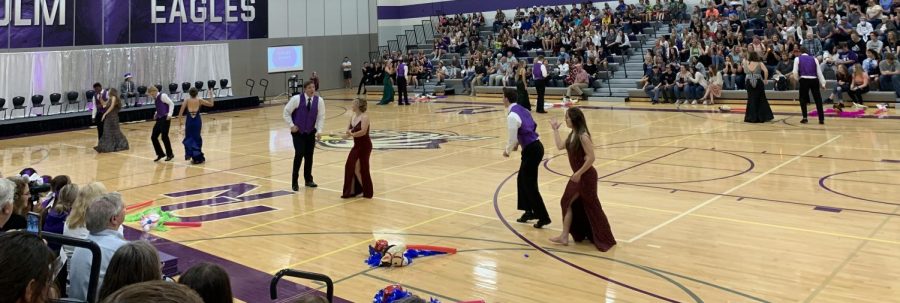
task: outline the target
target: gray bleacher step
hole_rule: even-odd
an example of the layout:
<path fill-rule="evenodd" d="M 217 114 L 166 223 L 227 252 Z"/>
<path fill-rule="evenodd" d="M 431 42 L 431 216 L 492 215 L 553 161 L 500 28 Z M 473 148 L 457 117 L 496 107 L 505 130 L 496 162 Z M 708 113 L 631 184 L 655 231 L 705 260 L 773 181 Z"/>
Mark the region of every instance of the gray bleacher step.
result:
<path fill-rule="evenodd" d="M 596 102 L 608 102 L 621 103 L 625 102 L 625 98 L 624 97 L 620 97 L 612 96 L 614 97 L 602 96 L 592 96 L 587 99 L 587 101 Z M 584 105 L 592 105 L 590 104 L 581 104 Z"/>

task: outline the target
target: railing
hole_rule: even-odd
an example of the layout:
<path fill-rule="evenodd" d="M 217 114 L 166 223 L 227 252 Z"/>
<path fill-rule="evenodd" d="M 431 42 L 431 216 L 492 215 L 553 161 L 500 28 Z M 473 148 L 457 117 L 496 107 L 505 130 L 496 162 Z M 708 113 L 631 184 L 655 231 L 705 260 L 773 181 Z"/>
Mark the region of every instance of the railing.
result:
<path fill-rule="evenodd" d="M 97 302 L 97 292 L 99 283 L 99 279 L 101 260 L 101 251 L 98 245 L 94 242 L 89 240 L 74 238 L 52 233 L 41 233 L 38 235 L 49 243 L 78 247 L 88 249 L 92 255 L 89 279 L 88 282 L 87 297 L 87 301 L 76 300 L 67 298 L 56 301 L 58 302 L 85 302 L 90 303 Z"/>
<path fill-rule="evenodd" d="M 326 284 L 326 297 L 329 302 L 333 302 L 334 292 L 334 284 L 331 278 L 322 274 L 289 269 L 284 269 L 275 274 L 275 275 L 271 281 L 270 286 L 270 296 L 272 300 L 276 300 L 278 298 L 277 289 L 277 284 L 283 276 L 287 276 L 322 282 Z"/>

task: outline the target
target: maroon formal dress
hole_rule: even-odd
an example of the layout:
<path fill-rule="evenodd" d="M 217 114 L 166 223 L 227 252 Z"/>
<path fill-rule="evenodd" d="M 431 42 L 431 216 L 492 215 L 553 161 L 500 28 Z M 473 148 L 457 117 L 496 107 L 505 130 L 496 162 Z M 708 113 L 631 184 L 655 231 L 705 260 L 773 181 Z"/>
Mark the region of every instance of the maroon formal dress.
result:
<path fill-rule="evenodd" d="M 575 183 L 570 180 L 567 184 L 561 202 L 563 217 L 565 217 L 567 211 L 571 206 L 572 216 L 572 224 L 569 232 L 577 243 L 587 238 L 601 251 L 605 252 L 615 245 L 616 241 L 612 233 L 608 219 L 602 209 L 597 193 L 597 181 L 598 177 L 596 169 L 592 167 L 581 176 L 580 182 Z M 573 171 L 578 171 L 585 162 L 585 152 L 582 147 L 574 148 L 569 144 L 567 151 L 570 164 Z"/>
<path fill-rule="evenodd" d="M 350 151 L 345 167 L 345 176 L 342 199 L 356 196 L 361 193 L 366 198 L 373 198 L 373 187 L 370 172 L 369 162 L 373 147 L 371 139 L 367 130 L 366 135 L 359 137 L 354 137 L 354 145 Z M 361 130 L 361 121 L 351 128 L 351 132 L 357 132 Z M 356 177 L 356 164 L 359 160 L 361 180 Z"/>

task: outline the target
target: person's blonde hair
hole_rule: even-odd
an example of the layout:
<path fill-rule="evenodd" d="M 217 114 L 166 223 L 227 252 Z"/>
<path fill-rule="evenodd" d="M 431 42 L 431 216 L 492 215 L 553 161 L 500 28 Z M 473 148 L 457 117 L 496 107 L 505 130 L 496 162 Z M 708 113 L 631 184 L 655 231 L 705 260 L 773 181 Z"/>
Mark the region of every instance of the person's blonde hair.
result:
<path fill-rule="evenodd" d="M 365 113 L 367 110 L 367 105 L 368 105 L 366 100 L 362 98 L 355 98 L 354 101 L 356 104 L 358 108 L 361 113 Z"/>
<path fill-rule="evenodd" d="M 54 205 L 54 210 L 58 213 L 63 213 L 70 212 L 75 201 L 77 200 L 79 192 L 79 187 L 77 184 L 71 183 L 62 187 L 57 196 Z"/>
<path fill-rule="evenodd" d="M 86 222 L 85 217 L 89 204 L 107 192 L 107 190 L 103 184 L 98 182 L 93 182 L 80 189 L 77 198 L 73 204 L 71 210 L 71 212 L 67 219 L 67 225 L 72 229 L 86 226 Z"/>
<path fill-rule="evenodd" d="M 149 86 L 147 92 L 150 93 L 155 92 L 159 92 L 159 89 L 155 86 L 151 86 L 153 85 Z"/>

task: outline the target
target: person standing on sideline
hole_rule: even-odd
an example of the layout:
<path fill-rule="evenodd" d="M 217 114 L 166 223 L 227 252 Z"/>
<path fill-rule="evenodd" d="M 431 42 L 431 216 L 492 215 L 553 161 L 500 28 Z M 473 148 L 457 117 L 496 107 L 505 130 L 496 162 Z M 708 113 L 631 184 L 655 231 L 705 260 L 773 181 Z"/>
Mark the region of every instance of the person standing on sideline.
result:
<path fill-rule="evenodd" d="M 361 92 L 366 93 L 365 86 L 369 84 L 373 80 L 374 76 L 374 71 L 370 63 L 367 61 L 362 69 L 362 77 L 357 90 L 357 95 L 360 95 Z"/>
<path fill-rule="evenodd" d="M 546 66 L 542 63 L 544 63 L 544 56 L 540 55 L 534 61 L 532 73 L 533 79 L 535 83 L 535 87 L 537 95 L 536 112 L 539 113 L 546 113 L 544 106 L 544 98 L 548 73 Z"/>
<path fill-rule="evenodd" d="M 127 72 L 124 76 L 124 80 L 120 87 L 119 93 L 122 100 L 122 105 L 127 108 L 128 107 L 135 106 L 136 88 L 135 84 L 133 81 L 132 74 Z"/>
<path fill-rule="evenodd" d="M 409 72 L 408 60 L 402 58 L 399 62 L 396 73 L 397 80 L 398 94 L 398 105 L 409 105 L 409 100 L 408 96 L 407 87 Z"/>
<path fill-rule="evenodd" d="M 309 81 L 311 81 L 314 85 L 316 93 L 319 91 L 320 84 L 319 81 L 319 77 L 316 71 L 313 71 Z"/>
<path fill-rule="evenodd" d="M 92 111 L 92 118 L 94 122 L 97 127 L 98 133 L 98 140 L 103 137 L 104 130 L 103 125 L 102 118 L 105 113 L 107 109 L 104 105 L 108 98 L 108 91 L 103 90 L 101 83 L 94 83 L 93 87 L 94 93 Z"/>
<path fill-rule="evenodd" d="M 819 124 L 824 124 L 825 116 L 823 110 L 823 106 L 820 89 L 818 88 L 826 89 L 826 81 L 823 75 L 817 59 L 807 53 L 809 51 L 804 47 L 800 48 L 801 55 L 794 59 L 793 68 L 793 74 L 799 76 L 799 84 L 800 102 L 802 114 L 802 118 L 801 123 L 808 123 L 808 112 L 807 105 L 809 102 L 809 94 L 812 93 L 816 106 Z"/>
<path fill-rule="evenodd" d="M 348 89 L 352 87 L 352 64 L 349 58 L 350 57 L 345 57 L 344 60 L 341 65 L 342 65 L 343 76 L 345 84 L 345 89 Z"/>
<path fill-rule="evenodd" d="M 301 163 L 305 160 L 304 171 L 305 187 L 314 188 L 318 186 L 313 181 L 312 171 L 313 161 L 313 155 L 316 142 L 321 138 L 321 134 L 317 132 L 324 129 L 325 111 L 324 99 L 316 94 L 314 82 L 308 81 L 304 84 L 304 90 L 302 94 L 293 96 L 285 106 L 283 114 L 284 121 L 289 124 L 295 151 L 292 172 L 292 191 L 299 191 L 299 170 Z"/>
<path fill-rule="evenodd" d="M 174 156 L 169 137 L 169 131 L 174 111 L 174 103 L 167 95 L 163 94 L 154 86 L 148 87 L 148 95 L 155 100 L 155 106 L 156 110 L 154 118 L 155 122 L 152 132 L 151 139 L 157 157 L 153 162 L 157 162 L 165 157 L 167 162 L 172 160 Z M 159 141 L 161 135 L 165 151 L 161 148 Z"/>
<path fill-rule="evenodd" d="M 538 178 L 538 169 L 544 155 L 544 148 L 536 131 L 536 123 L 527 109 L 515 103 L 517 97 L 514 90 L 505 90 L 503 102 L 508 111 L 507 122 L 509 141 L 503 153 L 503 157 L 509 157 L 511 152 L 517 150 L 520 145 L 523 147 L 520 167 L 517 179 L 517 193 L 518 199 L 517 208 L 526 212 L 516 222 L 526 223 L 530 220 L 539 220 L 533 225 L 536 229 L 552 223 L 539 191 Z"/>

